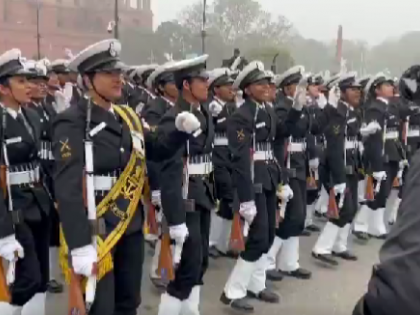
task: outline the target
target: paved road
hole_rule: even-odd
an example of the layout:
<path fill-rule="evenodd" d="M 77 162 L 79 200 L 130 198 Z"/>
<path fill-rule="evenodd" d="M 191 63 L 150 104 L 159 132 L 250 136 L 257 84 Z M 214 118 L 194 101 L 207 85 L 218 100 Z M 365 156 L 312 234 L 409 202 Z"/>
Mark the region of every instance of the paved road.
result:
<path fill-rule="evenodd" d="M 316 240 L 316 236 L 301 239 L 301 266 L 313 270 L 313 277 L 310 281 L 287 279 L 274 285 L 276 290 L 283 297 L 280 305 L 271 305 L 255 302 L 256 309 L 258 314 L 310 315 L 351 315 L 353 307 L 364 291 L 369 278 L 372 266 L 377 261 L 378 251 L 382 242 L 378 240 L 371 240 L 366 246 L 354 241 L 353 246 L 354 251 L 359 257 L 359 262 L 343 262 L 336 268 L 328 268 L 313 261 L 310 254 L 312 247 Z M 210 267 L 206 275 L 206 282 L 203 290 L 201 315 L 232 314 L 232 311 L 220 304 L 219 297 L 229 273 L 235 262 L 231 260 L 211 260 Z M 143 281 L 143 301 L 138 314 L 145 315 L 157 315 L 159 296 L 151 287 L 146 274 Z M 66 294 L 48 296 L 47 315 L 57 315 L 64 314 L 67 305 Z M 147 255 L 147 260 L 143 270 L 147 271 L 151 255 Z"/>

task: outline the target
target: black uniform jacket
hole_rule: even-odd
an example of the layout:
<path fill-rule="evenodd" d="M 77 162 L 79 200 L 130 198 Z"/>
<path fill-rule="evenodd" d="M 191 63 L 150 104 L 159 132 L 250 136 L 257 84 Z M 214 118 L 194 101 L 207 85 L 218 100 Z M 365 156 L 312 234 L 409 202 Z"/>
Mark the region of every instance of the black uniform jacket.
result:
<path fill-rule="evenodd" d="M 346 141 L 358 142 L 359 138 L 359 132 L 361 125 L 361 117 L 358 111 L 355 110 L 341 101 L 339 101 L 336 109 L 328 103 L 324 109 L 324 112 L 328 122 L 324 131 L 326 139 L 326 155 L 333 185 L 344 183 L 346 183 L 346 175 L 356 174 L 358 169 L 360 156 L 357 147 L 353 149 L 345 149 Z M 346 152 L 346 164 L 344 164 L 344 152 Z"/>
<path fill-rule="evenodd" d="M 91 244 L 91 229 L 87 219 L 87 215 L 83 195 L 84 170 L 85 166 L 84 143 L 86 128 L 86 121 L 87 107 L 89 100 L 83 99 L 76 105 L 58 114 L 53 124 L 53 152 L 56 165 L 54 183 L 58 210 L 66 239 L 70 250 Z M 93 153 L 94 175 L 115 176 L 126 167 L 132 151 L 132 141 L 130 129 L 117 113 L 114 114 L 92 103 L 91 117 L 91 130 L 104 121 L 107 125 L 93 137 Z M 135 232 L 142 228 L 142 218 L 141 211 L 137 210 L 128 228 L 126 233 Z M 111 230 L 121 221 L 109 210 L 104 216 L 107 230 Z M 96 199 L 97 205 L 105 195 L 97 194 Z"/>
<path fill-rule="evenodd" d="M 41 129 L 40 119 L 37 113 L 29 108 L 20 107 L 26 120 L 32 129 L 33 138 L 24 125 L 23 125 L 6 112 L 6 131 L 1 130 L 1 136 L 3 140 L 13 139 L 17 141 L 7 145 L 7 154 L 9 161 L 10 171 L 22 171 L 26 169 L 28 164 L 39 164 L 38 154 Z M 11 190 L 14 210 L 21 210 L 24 220 L 29 221 L 40 221 L 42 214 L 48 215 L 50 202 L 48 195 L 42 185 L 31 186 L 27 185 L 12 185 Z M 13 234 L 13 227 L 10 215 L 7 209 L 7 198 L 2 191 L 0 194 L 1 199 L 0 206 L 0 237 Z M 4 152 L 2 143 L 1 153 L 2 157 L 2 163 L 4 163 Z M 2 117 L 4 109 L 0 107 L 0 117 Z"/>
<path fill-rule="evenodd" d="M 420 224 L 420 214 L 418 205 L 419 201 L 420 181 L 420 153 L 418 150 L 413 158 L 405 180 L 402 201 L 399 208 L 398 219 L 396 223 L 391 230 L 380 252 L 380 263 L 373 268 L 373 273 L 368 287 L 368 291 L 364 299 L 367 307 L 372 314 L 388 315 L 399 314 L 415 315 L 420 313 L 420 306 L 418 297 L 420 296 L 420 240 L 419 236 Z"/>
<path fill-rule="evenodd" d="M 235 112 L 237 108 L 236 103 L 232 102 L 233 103 L 226 103 L 223 107 L 222 111 L 220 113 L 217 117 L 213 117 L 213 122 L 215 127 L 215 131 L 216 135 L 225 136 L 226 138 L 227 128 L 229 123 L 229 119 L 231 115 Z M 213 152 L 213 164 L 222 167 L 231 168 L 231 154 L 228 146 L 215 146 Z M 213 100 L 214 101 L 218 102 L 217 100 Z"/>
<path fill-rule="evenodd" d="M 286 167 L 287 159 L 286 145 L 291 135 L 292 141 L 296 141 L 306 143 L 306 138 L 310 130 L 310 123 L 311 119 L 310 114 L 307 108 L 303 108 L 302 111 L 298 111 L 292 108 L 293 103 L 292 99 L 284 96 L 280 96 L 277 101 L 274 108 L 277 118 L 277 131 L 274 150 L 276 158 L 281 162 L 283 167 Z M 306 181 L 307 157 L 306 152 L 300 152 L 296 153 L 291 153 L 290 168 L 295 171 L 296 178 Z M 285 175 L 282 179 L 286 180 Z"/>
<path fill-rule="evenodd" d="M 146 88 L 144 87 L 139 85 L 138 87 L 137 85 L 138 100 L 139 100 L 136 111 L 140 111 L 140 115 L 143 117 L 144 114 L 149 108 L 152 104 L 152 102 L 156 97 L 155 95 Z"/>
<path fill-rule="evenodd" d="M 146 138 L 146 151 L 149 152 L 153 151 L 153 158 L 155 161 L 162 162 L 160 176 L 162 207 L 167 221 L 170 226 L 176 225 L 184 223 L 186 217 L 182 192 L 183 174 L 184 165 L 187 154 L 187 140 L 189 140 L 189 154 L 192 159 L 195 156 L 206 154 L 211 154 L 213 148 L 214 132 L 214 127 L 212 121 L 212 117 L 203 105 L 198 109 L 194 109 L 181 96 L 176 103 L 163 117 L 159 123 L 154 135 L 154 140 L 152 144 Z M 195 199 L 195 204 L 207 210 L 211 210 L 214 206 L 213 188 L 210 184 L 209 179 L 205 177 L 196 176 L 189 176 L 188 199 Z M 178 114 L 186 111 L 190 111 L 197 117 L 201 124 L 201 128 L 202 132 L 196 137 L 180 131 L 175 127 L 175 120 Z"/>
<path fill-rule="evenodd" d="M 262 184 L 263 188 L 269 191 L 275 190 L 280 180 L 281 172 L 279 163 L 275 161 L 270 162 L 264 161 L 255 161 L 254 166 L 254 181 L 253 183 L 251 171 L 252 165 L 253 136 L 255 130 L 255 141 L 257 145 L 261 143 L 267 143 L 271 146 L 275 137 L 277 117 L 270 105 L 261 105 L 248 98 L 235 112 L 230 118 L 227 128 L 227 135 L 232 155 L 233 181 L 238 193 L 239 202 L 241 203 L 253 200 L 255 197 L 254 184 Z M 257 106 L 258 111 L 256 116 Z"/>
<path fill-rule="evenodd" d="M 366 106 L 365 113 L 365 123 L 368 124 L 373 121 L 377 121 L 381 125 L 382 130 L 368 136 L 365 141 L 365 149 L 368 167 L 372 172 L 384 171 L 384 163 L 391 161 L 397 162 L 402 159 L 403 151 L 402 153 L 403 148 L 400 139 L 385 140 L 385 133 L 384 135 L 385 127 L 387 133 L 394 131 L 398 132 L 400 128 L 400 120 L 398 107 L 390 101 L 388 105 L 383 101 L 379 99 L 374 99 Z"/>
<path fill-rule="evenodd" d="M 147 109 L 143 114 L 142 118 L 145 120 L 152 130 L 156 127 L 161 119 L 164 115 L 173 105 L 170 104 L 169 101 L 162 97 L 158 97 L 150 101 L 150 105 Z M 152 191 L 160 189 L 159 178 L 159 171 L 160 167 L 159 163 L 153 161 L 147 157 L 147 168 L 150 188 Z"/>
<path fill-rule="evenodd" d="M 324 147 L 323 144 L 324 140 L 323 138 L 324 120 L 320 119 L 324 117 L 323 109 L 320 108 L 316 101 L 317 100 L 312 100 L 312 104 L 310 104 L 307 108 L 310 118 L 310 127 L 309 132 L 307 136 L 307 144 L 308 160 L 317 158 L 322 159 L 323 157 L 323 151 Z"/>

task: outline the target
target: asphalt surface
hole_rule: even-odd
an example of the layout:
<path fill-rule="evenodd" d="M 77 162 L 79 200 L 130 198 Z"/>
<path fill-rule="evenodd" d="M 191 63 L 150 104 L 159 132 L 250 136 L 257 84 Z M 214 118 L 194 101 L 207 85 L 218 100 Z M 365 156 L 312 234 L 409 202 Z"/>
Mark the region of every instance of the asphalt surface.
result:
<path fill-rule="evenodd" d="M 317 233 L 309 237 L 301 237 L 300 262 L 302 267 L 313 271 L 313 276 L 311 280 L 284 279 L 283 281 L 273 284 L 272 288 L 281 295 L 281 303 L 273 305 L 262 303 L 255 301 L 256 314 L 313 315 L 351 315 L 354 306 L 365 290 L 373 264 L 377 261 L 378 253 L 382 241 L 371 239 L 367 245 L 352 240 L 351 250 L 359 256 L 358 262 L 350 262 L 340 261 L 340 266 L 332 268 L 318 263 L 311 256 L 311 250 L 317 238 Z M 209 271 L 206 274 L 204 287 L 202 291 L 201 302 L 201 315 L 234 314 L 234 312 L 220 303 L 219 298 L 230 271 L 233 267 L 235 261 L 227 259 L 211 260 Z M 137 314 L 146 315 L 158 315 L 159 293 L 152 287 L 148 277 L 148 268 L 152 252 L 147 248 L 142 287 L 142 304 Z M 67 293 L 55 295 L 49 295 L 47 302 L 47 315 L 66 314 Z"/>

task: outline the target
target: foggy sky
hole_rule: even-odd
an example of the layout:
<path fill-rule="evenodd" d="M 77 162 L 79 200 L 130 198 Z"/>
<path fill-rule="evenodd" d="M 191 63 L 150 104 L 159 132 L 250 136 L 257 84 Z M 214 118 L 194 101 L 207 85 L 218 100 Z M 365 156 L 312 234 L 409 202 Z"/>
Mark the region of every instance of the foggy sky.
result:
<path fill-rule="evenodd" d="M 299 0 L 259 0 L 264 9 L 276 14 L 281 14 L 287 17 L 304 37 L 325 41 L 336 37 L 338 24 L 343 24 L 344 37 L 350 39 L 360 39 L 368 41 L 371 45 L 376 44 L 390 37 L 396 37 L 406 32 L 420 30 L 420 0 L 414 0 Z M 184 7 L 197 1 L 195 0 L 151 0 L 155 18 L 154 23 L 156 28 L 161 22 L 176 18 Z M 207 0 L 210 4 L 212 0 Z"/>

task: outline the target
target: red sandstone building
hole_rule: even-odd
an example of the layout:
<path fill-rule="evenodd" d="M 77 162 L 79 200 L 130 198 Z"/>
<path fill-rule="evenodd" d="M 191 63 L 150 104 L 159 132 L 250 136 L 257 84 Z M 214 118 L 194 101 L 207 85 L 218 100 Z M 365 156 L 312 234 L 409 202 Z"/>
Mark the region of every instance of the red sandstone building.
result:
<path fill-rule="evenodd" d="M 0 53 L 10 48 L 20 48 L 24 56 L 34 59 L 37 55 L 37 13 L 39 13 L 40 55 L 52 59 L 66 57 L 65 50 L 70 49 L 74 54 L 88 45 L 102 39 L 113 36 L 107 32 L 108 23 L 114 19 L 114 6 L 115 0 L 0 0 Z M 152 30 L 153 25 L 153 14 L 151 10 L 150 0 L 119 0 L 120 30 L 126 27 L 140 27 Z"/>

